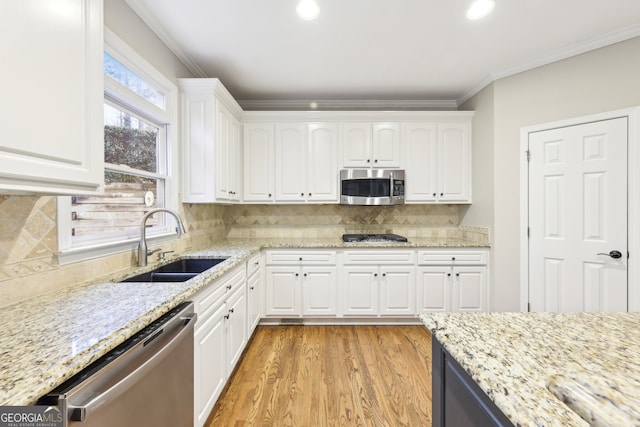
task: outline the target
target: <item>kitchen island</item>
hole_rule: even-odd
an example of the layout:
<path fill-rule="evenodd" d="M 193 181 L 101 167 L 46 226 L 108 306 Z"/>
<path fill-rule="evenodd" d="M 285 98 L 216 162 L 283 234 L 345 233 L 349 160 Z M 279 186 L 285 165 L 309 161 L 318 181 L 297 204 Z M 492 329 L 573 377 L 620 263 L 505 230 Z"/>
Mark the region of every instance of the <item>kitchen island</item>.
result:
<path fill-rule="evenodd" d="M 477 385 L 495 408 L 515 426 L 627 426 L 640 425 L 640 313 L 435 313 L 421 315 L 421 320 L 434 336 L 434 364 L 441 358 L 452 360 L 453 369 L 460 367 L 472 388 Z M 446 375 L 435 370 L 443 367 L 434 366 L 434 376 L 443 382 L 434 381 L 434 425 L 448 425 L 439 423 L 447 393 Z"/>

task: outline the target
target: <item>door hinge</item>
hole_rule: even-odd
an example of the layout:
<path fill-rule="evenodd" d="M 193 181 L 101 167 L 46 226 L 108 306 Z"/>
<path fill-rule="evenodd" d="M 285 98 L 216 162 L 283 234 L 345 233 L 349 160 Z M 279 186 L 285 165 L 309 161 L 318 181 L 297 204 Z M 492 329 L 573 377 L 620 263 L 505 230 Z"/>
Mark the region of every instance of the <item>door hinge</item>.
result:
<path fill-rule="evenodd" d="M 526 150 L 527 162 L 530 162 L 531 158 L 531 154 L 530 150 Z"/>
<path fill-rule="evenodd" d="M 530 235 L 530 227 L 527 227 L 527 236 L 529 239 Z"/>
<path fill-rule="evenodd" d="M 532 311 L 530 309 L 530 303 L 528 303 L 527 306 L 527 312 L 528 312 Z"/>

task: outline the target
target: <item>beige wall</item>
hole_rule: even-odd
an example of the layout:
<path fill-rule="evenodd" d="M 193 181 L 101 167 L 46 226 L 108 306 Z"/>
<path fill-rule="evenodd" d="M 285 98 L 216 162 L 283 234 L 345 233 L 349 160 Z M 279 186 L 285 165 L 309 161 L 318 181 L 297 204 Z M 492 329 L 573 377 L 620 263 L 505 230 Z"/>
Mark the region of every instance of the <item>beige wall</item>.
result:
<path fill-rule="evenodd" d="M 105 0 L 104 5 L 104 22 L 107 27 L 158 70 L 166 77 L 173 81 L 177 78 L 186 77 L 194 77 L 178 59 L 127 4 L 124 0 Z"/>
<path fill-rule="evenodd" d="M 479 149 L 493 152 L 493 185 L 490 191 L 493 195 L 492 260 L 491 309 L 497 311 L 519 311 L 520 255 L 519 245 L 520 227 L 519 204 L 521 195 L 519 190 L 520 168 L 519 132 L 522 127 L 591 114 L 640 105 L 640 37 L 495 81 L 493 85 L 493 103 L 484 99 L 488 94 L 483 91 L 470 100 L 465 106 L 477 106 L 474 127 L 490 127 L 493 121 L 493 143 L 487 139 L 474 140 L 474 156 Z M 479 221 L 487 216 L 490 209 L 478 207 L 474 204 L 463 218 L 463 224 L 471 217 L 474 223 L 487 225 Z M 483 167 L 481 158 L 474 158 L 474 167 Z M 474 180 L 474 195 L 479 184 Z M 484 110 L 493 108 L 493 115 Z"/>

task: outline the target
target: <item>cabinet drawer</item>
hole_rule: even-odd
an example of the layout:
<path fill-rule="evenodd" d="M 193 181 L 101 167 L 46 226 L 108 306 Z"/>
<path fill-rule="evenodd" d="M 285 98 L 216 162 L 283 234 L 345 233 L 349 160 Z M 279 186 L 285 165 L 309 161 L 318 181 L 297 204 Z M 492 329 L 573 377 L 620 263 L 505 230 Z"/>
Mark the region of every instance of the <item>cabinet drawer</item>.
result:
<path fill-rule="evenodd" d="M 310 265 L 335 265 L 336 261 L 336 251 L 267 251 L 266 256 L 266 263 L 270 265 L 295 265 L 299 264 Z"/>
<path fill-rule="evenodd" d="M 391 251 L 387 250 L 380 251 L 376 250 L 349 250 L 344 252 L 344 264 L 397 264 L 401 265 L 414 264 L 416 255 L 415 251 L 395 250 Z"/>
<path fill-rule="evenodd" d="M 251 276 L 260 269 L 261 263 L 261 253 L 259 252 L 250 257 L 247 261 L 247 277 Z"/>
<path fill-rule="evenodd" d="M 208 286 L 197 293 L 192 299 L 195 305 L 195 311 L 198 315 L 198 320 L 205 318 L 204 313 L 216 306 L 224 302 L 224 297 L 227 292 L 227 290 L 224 285 L 224 280 L 216 280 Z"/>
<path fill-rule="evenodd" d="M 418 250 L 418 265 L 487 265 L 488 251 L 484 250 Z"/>
<path fill-rule="evenodd" d="M 223 302 L 225 297 L 240 287 L 244 285 L 245 275 L 244 265 L 233 270 L 219 279 L 214 281 L 208 286 L 199 291 L 192 299 L 195 304 L 195 310 L 198 316 L 204 316 L 207 311 L 211 309 L 220 302 Z"/>

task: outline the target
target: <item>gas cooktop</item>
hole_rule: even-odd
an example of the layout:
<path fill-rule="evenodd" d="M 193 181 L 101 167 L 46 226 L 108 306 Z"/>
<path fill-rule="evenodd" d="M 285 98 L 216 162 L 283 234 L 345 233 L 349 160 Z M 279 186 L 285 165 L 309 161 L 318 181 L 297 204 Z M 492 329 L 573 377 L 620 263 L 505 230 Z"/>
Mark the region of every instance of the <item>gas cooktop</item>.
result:
<path fill-rule="evenodd" d="M 407 238 L 396 234 L 343 234 L 342 238 L 343 242 L 408 242 Z"/>

